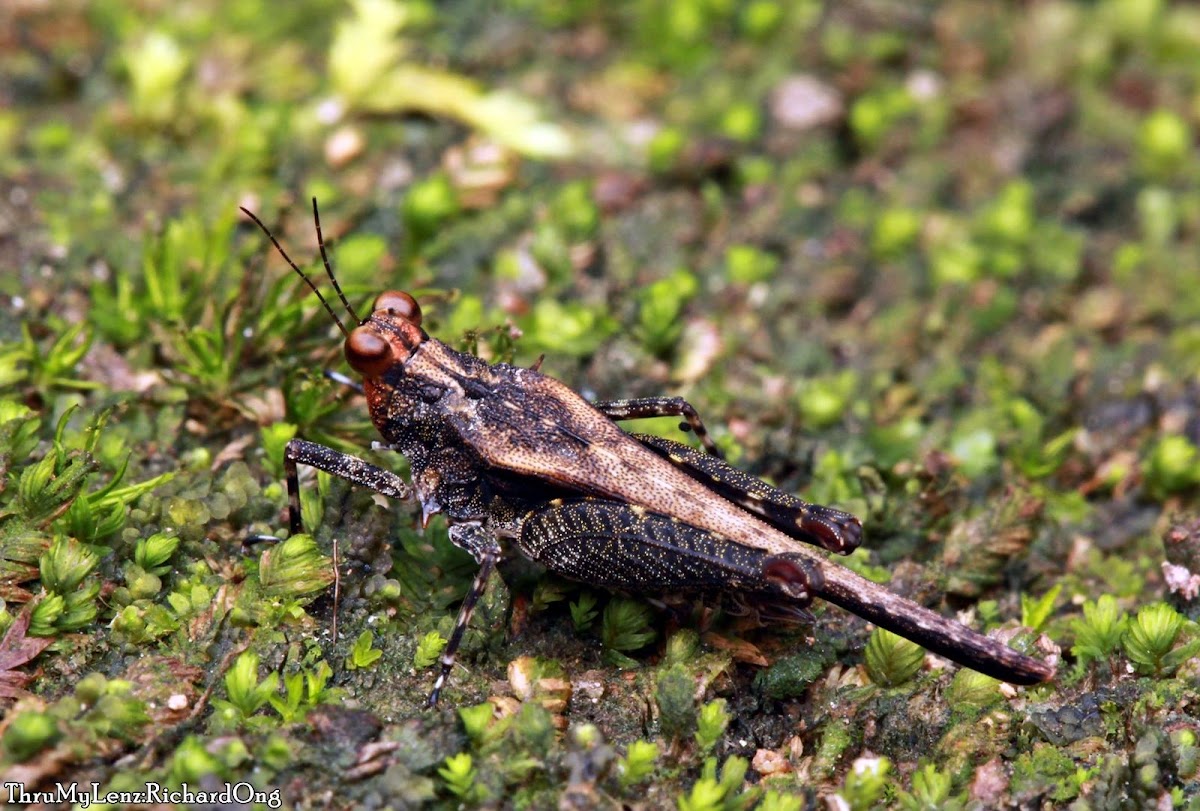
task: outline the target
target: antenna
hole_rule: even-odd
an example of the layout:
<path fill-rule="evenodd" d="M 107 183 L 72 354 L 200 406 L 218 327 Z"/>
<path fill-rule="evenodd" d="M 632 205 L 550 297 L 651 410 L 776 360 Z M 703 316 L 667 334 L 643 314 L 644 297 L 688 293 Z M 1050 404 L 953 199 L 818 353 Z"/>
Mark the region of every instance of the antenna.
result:
<path fill-rule="evenodd" d="M 343 292 L 333 272 L 325 249 L 319 217 L 317 201 L 315 195 L 312 200 L 313 213 L 320 253 L 325 269 L 330 280 L 341 301 L 356 323 L 360 325 L 364 322 L 358 317 Z"/>
<path fill-rule="evenodd" d="M 271 231 L 255 214 L 245 207 L 239 207 L 241 211 L 253 221 L 268 238 L 297 275 L 305 282 L 314 293 L 328 313 L 334 320 L 344 337 L 349 338 L 349 334 L 342 321 L 336 314 L 314 283 L 297 265 L 290 257 Z M 335 287 L 350 313 L 357 322 L 357 317 L 334 281 Z M 324 260 L 325 254 L 324 247 L 321 243 L 321 253 Z M 326 270 L 329 271 L 329 262 L 325 261 Z M 318 222 L 318 235 L 320 244 L 320 231 Z M 331 270 L 329 278 L 333 278 Z M 316 202 L 314 198 L 314 213 Z"/>

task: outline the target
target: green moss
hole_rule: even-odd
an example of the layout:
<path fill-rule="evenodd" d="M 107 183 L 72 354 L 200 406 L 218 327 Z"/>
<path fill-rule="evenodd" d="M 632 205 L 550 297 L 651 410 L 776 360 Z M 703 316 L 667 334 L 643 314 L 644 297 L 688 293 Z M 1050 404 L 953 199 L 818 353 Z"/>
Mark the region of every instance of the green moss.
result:
<path fill-rule="evenodd" d="M 900 686 L 912 679 L 919 671 L 924 661 L 925 654 L 923 649 L 918 645 L 881 628 L 877 628 L 872 633 L 865 650 L 865 660 L 868 674 L 874 683 L 887 687 Z"/>
<path fill-rule="evenodd" d="M 1129 620 L 1119 609 L 1113 595 L 1102 595 L 1095 601 L 1085 602 L 1083 606 L 1083 618 L 1072 620 L 1072 629 L 1075 635 L 1075 643 L 1071 651 L 1083 664 L 1106 661 L 1117 649 L 1125 635 Z"/>
<path fill-rule="evenodd" d="M 1193 152 L 1193 137 L 1187 123 L 1172 110 L 1160 109 L 1148 115 L 1139 128 L 1136 146 L 1137 160 L 1142 172 L 1152 178 L 1169 179 L 1182 169 Z"/>
<path fill-rule="evenodd" d="M 886 758 L 861 758 L 856 760 L 846 775 L 845 781 L 839 795 L 856 811 L 874 808 L 880 802 L 887 787 L 887 776 L 891 769 L 891 762 Z"/>
<path fill-rule="evenodd" d="M 969 669 L 964 668 L 956 672 L 945 695 L 948 704 L 956 712 L 969 716 L 973 716 L 999 703 L 1003 698 L 999 688 L 1000 682 L 993 678 Z"/>
<path fill-rule="evenodd" d="M 1173 608 L 1163 603 L 1158 603 L 1143 607 L 1128 625 L 1123 636 L 1123 643 L 1127 655 L 1140 672 L 1154 674 L 1171 674 L 1179 665 L 1200 651 L 1200 638 L 1196 638 L 1195 623 L 1190 623 Z M 1175 645 L 1186 625 L 1191 639 L 1176 650 Z"/>
<path fill-rule="evenodd" d="M 28 604 L 35 657 L 15 655 L 5 683 L 34 689 L 43 708 L 17 705 L 0 757 L 106 774 L 111 788 L 218 779 L 301 786 L 300 803 L 337 791 L 352 803 L 457 806 L 485 797 L 532 809 L 560 804 L 564 787 L 633 804 L 791 808 L 847 790 L 857 742 L 900 761 L 916 740 L 940 765 L 888 783 L 875 805 L 956 807 L 979 764 L 995 762 L 1014 777 L 999 804 L 1184 804 L 1194 776 L 1192 626 L 1160 607 L 1161 513 L 1188 510 L 1200 482 L 1193 440 L 1197 236 L 1195 68 L 1200 16 L 1188 3 L 1064 0 L 1032 7 L 929 4 L 865 15 L 816 3 L 636 0 L 610 5 L 520 0 L 482 18 L 463 7 L 408 0 L 280 5 L 218 1 L 137 10 L 114 0 L 95 0 L 84 14 L 29 8 L 20 19 L 36 47 L 0 52 L 10 108 L 0 114 L 6 263 L 0 284 L 0 544 L 0 627 L 11 629 Z M 281 449 L 293 435 L 359 454 L 378 437 L 361 398 L 321 374 L 343 366 L 337 332 L 308 290 L 236 214 L 241 203 L 261 214 L 325 293 L 306 201 L 318 195 L 333 262 L 355 307 L 394 286 L 421 297 L 429 334 L 494 359 L 534 362 L 592 398 L 678 393 L 696 405 L 727 455 L 810 499 L 857 512 L 889 571 L 852 557 L 851 567 L 936 605 L 940 585 L 988 631 L 1022 618 L 1065 650 L 1058 680 L 1001 703 L 997 686 L 972 672 L 859 690 L 855 625 L 836 610 L 795 632 L 752 628 L 722 602 L 689 594 L 678 616 L 606 607 L 609 598 L 507 561 L 476 612 L 441 712 L 422 709 L 434 658 L 476 570 L 437 518 L 421 531 L 409 504 L 375 505 L 370 494 L 301 469 L 301 511 L 312 540 L 238 554 L 248 534 L 287 534 Z M 744 738 L 812 766 L 802 789 L 784 774 L 760 793 L 740 761 L 696 763 L 697 748 Z M 509 695 L 504 665 L 531 659 L 531 673 L 574 684 Z M 260 657 L 254 675 L 228 685 L 220 665 L 244 645 Z M 1016 755 L 1051 734 L 1067 739 L 1056 763 Z M 438 772 L 461 753 L 471 757 L 458 791 Z M 452 711 L 454 699 L 486 702 L 475 726 Z M 329 708 L 334 682 L 359 706 L 350 716 Z M 339 787 L 314 763 L 361 771 Z M 385 451 L 368 458 L 408 476 L 408 463 Z M 336 599 L 328 584 L 335 538 L 342 575 Z M 357 762 L 375 742 L 398 746 L 379 761 Z M 549 730 L 594 723 L 587 741 Z M 129 663 L 170 662 L 149 676 Z M 348 162 L 338 142 L 360 136 Z"/>
<path fill-rule="evenodd" d="M 807 425 L 815 429 L 825 428 L 841 420 L 845 415 L 851 400 L 859 385 L 858 376 L 853 370 L 846 370 L 837 375 L 805 381 L 801 386 L 797 398 L 798 408 Z"/>
<path fill-rule="evenodd" d="M 1039 743 L 1029 752 L 1018 755 L 1013 763 L 1012 792 L 1015 797 L 1044 795 L 1059 803 L 1070 801 L 1078 796 L 1082 783 L 1087 777 L 1087 770 L 1077 766 L 1070 756 L 1055 746 Z"/>
<path fill-rule="evenodd" d="M 1172 493 L 1195 487 L 1200 481 L 1200 452 L 1185 436 L 1170 435 L 1161 438 L 1150 450 L 1143 467 L 1147 491 L 1153 496 L 1162 498 Z"/>
<path fill-rule="evenodd" d="M 640 740 L 631 742 L 628 748 L 626 754 L 621 760 L 619 766 L 621 783 L 625 786 L 631 786 L 643 781 L 653 773 L 656 761 L 659 755 L 659 748 L 652 742 Z"/>
<path fill-rule="evenodd" d="M 855 743 L 854 735 L 849 724 L 841 719 L 832 719 L 821 727 L 819 742 L 814 753 L 813 769 L 815 773 L 821 776 L 828 776 L 836 769 L 844 752 Z"/>
<path fill-rule="evenodd" d="M 755 684 L 766 697 L 777 700 L 802 697 L 810 685 L 818 679 L 829 664 L 830 656 L 829 650 L 823 647 L 803 650 L 798 653 L 781 658 L 756 676 Z"/>
<path fill-rule="evenodd" d="M 693 676 L 684 664 L 675 664 L 662 671 L 656 679 L 654 696 L 658 710 L 659 722 L 662 736 L 668 740 L 676 740 L 689 737 L 694 733 L 697 723 L 697 713 L 694 697 L 695 689 Z"/>
<path fill-rule="evenodd" d="M 28 710 L 17 714 L 11 719 L 0 741 L 3 746 L 6 757 L 15 762 L 24 762 L 37 753 L 57 742 L 61 736 L 56 720 L 46 713 Z"/>

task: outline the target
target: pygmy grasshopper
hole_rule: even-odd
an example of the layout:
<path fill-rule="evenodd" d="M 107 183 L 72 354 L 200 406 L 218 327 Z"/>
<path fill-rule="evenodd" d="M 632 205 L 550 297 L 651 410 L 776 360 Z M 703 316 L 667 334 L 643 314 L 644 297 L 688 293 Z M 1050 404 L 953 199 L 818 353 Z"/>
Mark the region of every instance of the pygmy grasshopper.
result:
<path fill-rule="evenodd" d="M 862 527 L 856 516 L 799 500 L 723 462 L 693 408 L 683 399 L 670 397 L 591 403 L 562 383 L 533 369 L 492 363 L 452 349 L 424 332 L 420 307 L 410 294 L 392 291 L 379 294 L 367 319 L 358 318 L 337 282 L 326 256 L 315 199 L 313 209 L 321 256 L 329 279 L 354 323 L 348 330 L 312 281 L 293 262 L 266 226 L 252 213 L 242 208 L 316 294 L 343 334 L 345 359 L 359 375 L 372 420 L 389 447 L 403 454 L 411 464 L 411 485 L 392 472 L 323 446 L 295 438 L 285 448 L 290 532 L 301 532 L 297 464 L 313 466 L 395 499 L 416 498 L 426 523 L 435 512 L 446 514 L 451 542 L 470 553 L 480 566 L 442 657 L 441 670 L 428 702 L 436 703 L 476 603 L 503 552 L 501 539 L 554 573 L 595 586 L 644 595 L 708 593 L 726 594 L 766 618 L 804 619 L 813 597 L 820 597 L 965 666 L 1014 684 L 1033 684 L 1053 678 L 1054 666 L 1021 654 L 863 578 L 828 559 L 828 552 L 847 554 L 860 544 Z M 670 440 L 624 433 L 614 421 L 655 416 L 681 416 L 705 443 L 707 454 Z"/>

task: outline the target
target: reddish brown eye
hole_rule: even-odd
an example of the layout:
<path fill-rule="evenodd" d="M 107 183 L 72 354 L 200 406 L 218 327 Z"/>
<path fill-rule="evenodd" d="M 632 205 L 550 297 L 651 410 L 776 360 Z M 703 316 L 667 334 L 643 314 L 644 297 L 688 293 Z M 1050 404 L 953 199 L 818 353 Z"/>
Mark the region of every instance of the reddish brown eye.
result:
<path fill-rule="evenodd" d="M 382 310 L 402 317 L 419 327 L 422 317 L 421 309 L 415 298 L 406 292 L 396 291 L 387 291 L 380 294 L 376 299 L 374 305 L 374 311 Z"/>
<path fill-rule="evenodd" d="M 360 327 L 352 331 L 345 343 L 344 351 L 348 362 L 354 370 L 367 377 L 379 377 L 392 365 L 392 353 L 390 344 L 383 338 L 369 329 Z"/>

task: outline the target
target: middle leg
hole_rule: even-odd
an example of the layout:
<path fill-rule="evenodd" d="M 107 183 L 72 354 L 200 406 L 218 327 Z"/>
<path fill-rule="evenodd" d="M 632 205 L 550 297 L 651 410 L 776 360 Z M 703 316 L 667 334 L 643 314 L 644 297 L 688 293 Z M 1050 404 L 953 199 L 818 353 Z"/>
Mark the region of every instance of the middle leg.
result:
<path fill-rule="evenodd" d="M 721 453 L 709 435 L 695 408 L 682 397 L 661 396 L 596 402 L 592 405 L 614 421 L 672 416 L 682 417 L 684 421 L 679 427 L 684 432 L 693 431 L 708 453 L 721 459 Z"/>

